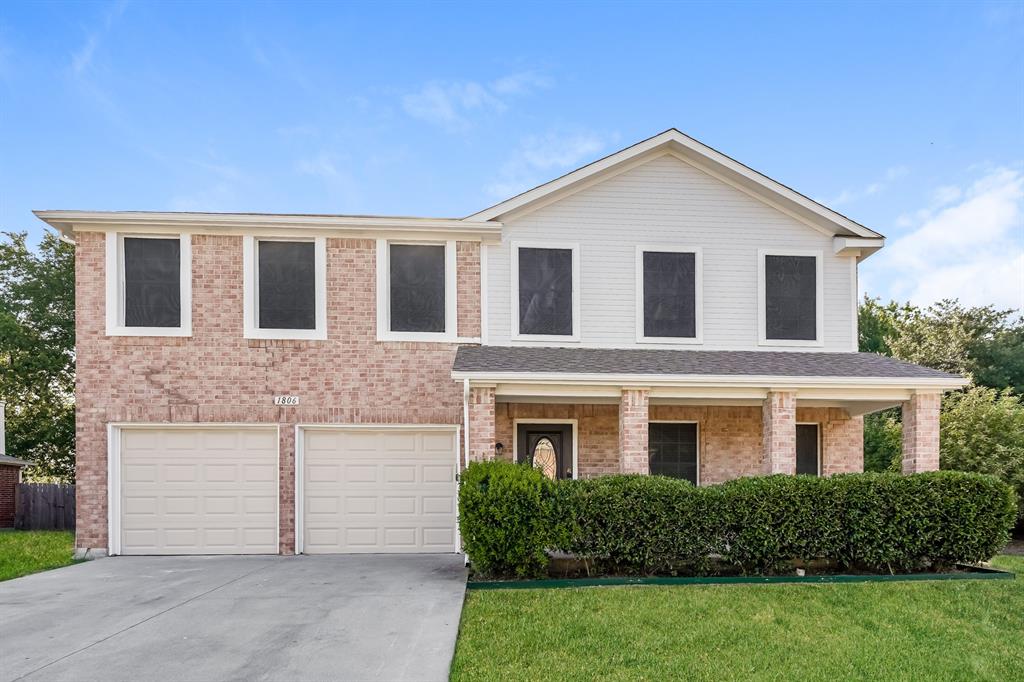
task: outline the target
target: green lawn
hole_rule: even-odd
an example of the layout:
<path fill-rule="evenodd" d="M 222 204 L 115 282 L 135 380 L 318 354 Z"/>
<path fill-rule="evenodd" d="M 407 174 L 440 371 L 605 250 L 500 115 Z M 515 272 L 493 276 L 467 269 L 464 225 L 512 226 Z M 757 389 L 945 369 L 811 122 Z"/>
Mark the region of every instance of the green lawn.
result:
<path fill-rule="evenodd" d="M 1024 556 L 999 556 L 994 565 L 1021 574 L 1015 581 L 960 581 L 810 585 L 775 585 L 582 588 L 578 589 L 470 591 L 465 604 L 451 680 L 619 680 L 852 679 L 875 680 L 1024 680 Z"/>
<path fill-rule="evenodd" d="M 72 563 L 72 557 L 74 537 L 73 532 L 57 531 L 11 531 L 0 533 L 0 581 L 6 580 L 36 572 L 64 566 Z"/>

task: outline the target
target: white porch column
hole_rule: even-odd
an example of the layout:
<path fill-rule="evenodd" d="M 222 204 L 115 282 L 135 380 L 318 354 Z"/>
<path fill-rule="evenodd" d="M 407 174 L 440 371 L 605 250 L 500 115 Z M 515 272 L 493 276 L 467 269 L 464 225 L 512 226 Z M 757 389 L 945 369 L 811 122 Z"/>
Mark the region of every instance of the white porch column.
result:
<path fill-rule="evenodd" d="M 941 400 L 941 393 L 914 393 L 910 400 L 902 403 L 902 437 L 903 443 L 902 472 L 906 474 L 939 470 L 939 419 Z"/>
<path fill-rule="evenodd" d="M 649 403 L 649 388 L 623 388 L 621 397 L 619 411 L 619 437 L 620 469 L 622 473 L 640 474 L 649 475 L 648 435 Z"/>

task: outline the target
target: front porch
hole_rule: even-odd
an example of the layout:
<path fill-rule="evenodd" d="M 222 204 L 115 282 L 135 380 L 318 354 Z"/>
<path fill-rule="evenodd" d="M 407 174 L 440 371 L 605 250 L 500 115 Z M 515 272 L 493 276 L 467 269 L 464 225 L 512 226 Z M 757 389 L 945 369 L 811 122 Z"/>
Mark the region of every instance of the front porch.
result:
<path fill-rule="evenodd" d="M 485 346 L 460 355 L 467 370 L 460 371 L 458 358 L 453 376 L 466 382 L 466 460 L 534 461 L 532 449 L 543 432 L 552 431 L 558 458 L 557 476 L 582 478 L 621 473 L 644 474 L 670 472 L 705 485 L 750 475 L 811 473 L 824 476 L 863 470 L 863 414 L 898 405 L 903 409 L 903 472 L 912 473 L 939 469 L 938 417 L 942 391 L 958 386 L 958 376 L 876 376 L 881 369 L 919 368 L 876 356 L 857 355 L 857 370 L 869 376 L 828 376 L 827 366 L 842 368 L 845 354 L 793 353 L 816 373 L 810 377 L 797 374 L 693 376 L 680 372 L 630 377 L 606 372 L 546 372 L 481 370 L 471 366 L 475 351 L 491 352 Z M 500 349 L 497 354 L 528 362 L 537 351 L 574 358 L 584 349 Z M 714 354 L 706 351 L 661 351 L 675 357 Z M 664 424 L 691 424 L 673 431 Z M 646 380 L 644 385 L 625 383 L 631 378 Z M 556 435 L 565 426 L 565 445 Z M 768 357 L 758 353 L 732 353 L 736 355 Z M 597 350 L 582 353 L 600 359 Z M 651 351 L 615 351 L 618 355 Z M 527 425 L 535 437 L 525 437 Z"/>

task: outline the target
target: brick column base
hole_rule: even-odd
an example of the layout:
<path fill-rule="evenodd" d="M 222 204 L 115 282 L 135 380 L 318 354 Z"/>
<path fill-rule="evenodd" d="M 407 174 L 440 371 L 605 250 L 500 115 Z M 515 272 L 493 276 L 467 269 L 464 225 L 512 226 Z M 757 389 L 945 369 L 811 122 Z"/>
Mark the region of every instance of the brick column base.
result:
<path fill-rule="evenodd" d="M 905 474 L 939 470 L 939 417 L 941 402 L 941 393 L 914 393 L 909 401 L 903 403 L 902 407 L 903 431 L 903 447 L 902 470 Z"/>
<path fill-rule="evenodd" d="M 471 461 L 486 461 L 495 459 L 495 387 L 491 386 L 470 387 L 469 400 L 469 423 L 467 427 L 469 443 L 469 456 Z"/>
<path fill-rule="evenodd" d="M 763 457 L 762 461 L 763 469 L 766 474 L 796 474 L 796 399 L 795 392 L 787 391 L 772 391 L 767 394 L 762 410 L 763 424 L 762 437 Z"/>
<path fill-rule="evenodd" d="M 649 393 L 648 389 L 623 389 L 619 409 L 619 443 L 620 469 L 621 473 L 642 474 L 649 474 L 648 437 Z"/>

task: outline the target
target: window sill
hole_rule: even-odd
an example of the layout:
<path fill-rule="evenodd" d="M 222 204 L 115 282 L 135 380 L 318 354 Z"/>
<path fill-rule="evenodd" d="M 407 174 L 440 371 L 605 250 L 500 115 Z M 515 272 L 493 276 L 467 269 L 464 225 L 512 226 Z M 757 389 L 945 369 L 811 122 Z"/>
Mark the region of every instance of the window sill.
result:
<path fill-rule="evenodd" d="M 511 337 L 511 341 L 538 342 L 565 343 L 579 343 L 580 339 L 579 335 L 573 335 L 569 336 L 563 335 L 524 334 L 516 334 Z"/>
<path fill-rule="evenodd" d="M 800 340 L 778 339 L 762 339 L 758 341 L 758 346 L 775 346 L 798 347 L 824 347 L 824 342 L 820 340 Z"/>
<path fill-rule="evenodd" d="M 443 332 L 439 333 L 421 332 L 386 332 L 377 336 L 377 342 L 421 342 L 444 343 L 454 343 L 461 342 L 459 338 L 453 335 Z"/>
<path fill-rule="evenodd" d="M 120 326 L 116 327 L 108 327 L 106 330 L 106 336 L 116 336 L 121 337 L 125 336 L 136 337 L 192 337 L 192 331 L 190 327 L 125 327 Z"/>
<path fill-rule="evenodd" d="M 291 330 L 269 329 L 246 329 L 243 337 L 247 339 L 268 340 L 327 340 L 327 335 L 326 330 Z"/>
<path fill-rule="evenodd" d="M 636 342 L 640 344 L 678 345 L 703 345 L 703 341 L 702 337 L 654 337 L 638 336 Z"/>

